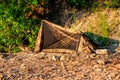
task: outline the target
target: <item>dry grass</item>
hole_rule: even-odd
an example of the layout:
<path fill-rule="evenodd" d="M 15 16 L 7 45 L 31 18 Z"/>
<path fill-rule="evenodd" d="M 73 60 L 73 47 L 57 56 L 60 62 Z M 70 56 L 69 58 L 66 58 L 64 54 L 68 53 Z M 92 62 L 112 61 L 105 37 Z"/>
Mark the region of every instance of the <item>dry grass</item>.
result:
<path fill-rule="evenodd" d="M 83 13 L 80 18 L 78 18 L 76 17 L 75 21 L 72 21 L 75 23 L 72 23 L 71 28 L 72 31 L 76 31 L 81 32 L 79 31 L 86 32 L 90 32 L 94 34 L 96 34 L 105 38 L 109 38 L 114 39 L 120 41 L 120 9 L 115 10 L 111 9 L 104 9 L 106 10 L 101 10 L 96 12 L 90 13 Z M 106 42 L 107 42 L 106 40 L 102 40 L 102 38 L 99 39 Z M 108 44 L 110 43 L 106 43 L 104 44 Z"/>

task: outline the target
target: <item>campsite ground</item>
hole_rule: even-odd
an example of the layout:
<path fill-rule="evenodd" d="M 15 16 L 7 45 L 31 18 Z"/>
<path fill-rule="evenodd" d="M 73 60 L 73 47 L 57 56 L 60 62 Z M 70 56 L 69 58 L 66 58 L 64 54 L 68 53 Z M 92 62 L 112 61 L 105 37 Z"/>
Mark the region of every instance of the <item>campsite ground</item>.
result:
<path fill-rule="evenodd" d="M 120 52 L 104 54 L 100 54 L 92 53 L 88 54 L 82 53 L 78 55 L 79 54 L 74 53 L 70 54 L 66 53 L 46 53 L 40 52 L 42 53 L 26 52 L 20 52 L 15 55 L 7 54 L 3 54 L 2 52 L 0 63 L 0 80 L 119 80 L 120 78 Z"/>
<path fill-rule="evenodd" d="M 120 80 L 120 45 L 117 44 L 119 43 L 110 44 L 109 42 L 109 46 L 113 48 L 115 44 L 119 45 L 116 47 L 118 48 L 116 52 L 112 53 L 103 53 L 99 54 L 95 53 L 84 53 L 78 54 L 74 53 L 68 54 L 70 53 L 42 53 L 44 52 L 39 53 L 35 53 L 31 51 L 27 51 L 16 53 L 15 55 L 8 53 L 0 53 L 0 80 Z M 74 30 L 78 29 L 83 31 L 84 32 L 89 31 L 104 37 L 106 37 L 120 41 L 120 10 L 112 10 L 106 9 L 108 10 L 103 10 L 95 13 L 83 14 L 83 16 L 80 16 L 79 21 L 77 17 L 75 21 L 72 22 L 70 26 L 73 31 L 74 28 Z M 62 17 L 61 16 L 61 21 L 58 22 L 62 22 L 62 20 L 66 21 L 67 20 Z"/>

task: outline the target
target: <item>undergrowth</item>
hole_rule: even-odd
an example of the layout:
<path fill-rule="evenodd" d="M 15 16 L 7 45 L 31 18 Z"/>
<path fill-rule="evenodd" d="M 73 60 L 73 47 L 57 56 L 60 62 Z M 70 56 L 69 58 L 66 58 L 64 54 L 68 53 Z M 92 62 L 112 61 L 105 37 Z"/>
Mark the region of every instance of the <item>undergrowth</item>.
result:
<path fill-rule="evenodd" d="M 0 52 L 16 52 L 20 51 L 19 46 L 24 45 L 28 46 L 33 49 L 38 30 L 39 30 L 39 25 L 41 20 L 40 19 L 38 20 L 34 19 L 30 18 L 32 19 L 26 19 L 25 15 L 28 10 L 29 12 L 29 8 L 27 8 L 27 5 L 34 5 L 38 3 L 37 0 L 30 1 L 28 0 L 6 0 L 8 1 L 4 1 L 2 2 L 1 0 L 0 9 Z"/>
<path fill-rule="evenodd" d="M 85 8 L 93 10 L 93 9 L 97 9 L 99 7 L 112 8 L 119 8 L 120 6 L 120 0 L 88 0 L 90 1 L 86 0 L 69 0 L 70 5 L 72 5 L 74 7 L 80 8 L 84 8 L 85 10 Z"/>

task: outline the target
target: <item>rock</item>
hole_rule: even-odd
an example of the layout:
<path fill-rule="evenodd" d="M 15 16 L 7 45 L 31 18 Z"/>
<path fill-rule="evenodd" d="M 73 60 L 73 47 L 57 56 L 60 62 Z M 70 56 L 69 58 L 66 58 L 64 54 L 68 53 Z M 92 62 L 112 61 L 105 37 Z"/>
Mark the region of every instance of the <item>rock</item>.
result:
<path fill-rule="evenodd" d="M 65 66 L 63 62 L 61 62 L 61 65 L 62 69 L 65 69 Z"/>
<path fill-rule="evenodd" d="M 56 60 L 54 61 L 59 60 L 60 60 L 60 56 L 56 55 L 53 55 L 52 58 L 52 60 Z"/>
<path fill-rule="evenodd" d="M 92 67 L 94 68 L 98 68 L 103 66 L 101 65 L 99 65 L 97 64 Z"/>
<path fill-rule="evenodd" d="M 103 70 L 100 68 L 96 68 L 95 71 L 100 72 Z"/>
<path fill-rule="evenodd" d="M 34 55 L 38 58 L 41 59 L 45 58 L 46 54 L 46 53 L 41 52 L 37 54 Z"/>
<path fill-rule="evenodd" d="M 0 60 L 2 60 L 2 55 L 0 53 Z"/>
<path fill-rule="evenodd" d="M 120 70 L 120 63 L 118 64 L 116 64 L 115 67 L 116 68 L 119 70 Z"/>
<path fill-rule="evenodd" d="M 2 79 L 3 75 L 1 73 L 0 75 L 0 79 Z"/>
<path fill-rule="evenodd" d="M 61 61 L 65 60 L 65 55 L 62 55 L 60 58 Z"/>
<path fill-rule="evenodd" d="M 93 59 L 94 58 L 96 57 L 96 54 L 92 54 L 88 56 Z"/>
<path fill-rule="evenodd" d="M 65 56 L 65 60 L 69 61 L 70 59 L 70 55 L 63 55 Z"/>
<path fill-rule="evenodd" d="M 106 49 L 97 49 L 96 52 L 96 54 L 108 54 L 108 50 Z"/>
<path fill-rule="evenodd" d="M 56 62 L 56 57 L 54 56 L 52 56 L 52 60 L 55 60 Z"/>
<path fill-rule="evenodd" d="M 97 63 L 103 65 L 105 64 L 105 61 L 103 60 L 98 60 Z"/>
<path fill-rule="evenodd" d="M 22 63 L 20 66 L 21 69 L 25 69 L 25 67 L 26 69 L 25 64 Z"/>

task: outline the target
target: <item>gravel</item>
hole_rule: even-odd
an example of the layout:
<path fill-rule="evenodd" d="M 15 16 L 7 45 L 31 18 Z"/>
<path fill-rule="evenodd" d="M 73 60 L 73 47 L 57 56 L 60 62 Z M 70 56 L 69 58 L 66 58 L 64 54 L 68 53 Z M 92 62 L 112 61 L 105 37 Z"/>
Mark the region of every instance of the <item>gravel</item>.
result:
<path fill-rule="evenodd" d="M 98 54 L 92 53 L 86 54 L 82 53 L 80 54 L 72 53 L 74 54 L 62 53 L 47 53 L 39 52 L 41 53 L 27 52 L 19 52 L 21 53 L 16 53 L 15 55 L 4 53 L 5 54 L 9 56 L 3 57 L 3 55 L 1 52 L 0 59 L 0 80 L 120 80 L 120 53 L 118 52 L 111 54 Z"/>

